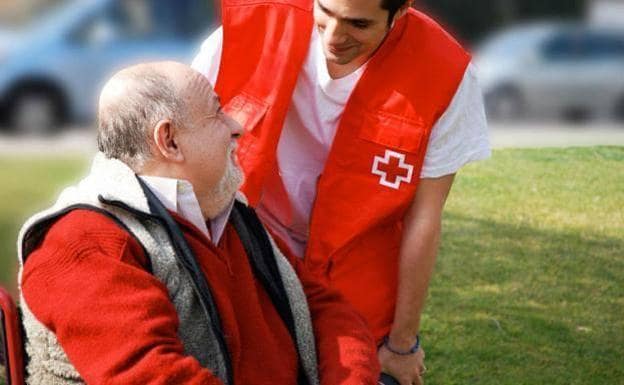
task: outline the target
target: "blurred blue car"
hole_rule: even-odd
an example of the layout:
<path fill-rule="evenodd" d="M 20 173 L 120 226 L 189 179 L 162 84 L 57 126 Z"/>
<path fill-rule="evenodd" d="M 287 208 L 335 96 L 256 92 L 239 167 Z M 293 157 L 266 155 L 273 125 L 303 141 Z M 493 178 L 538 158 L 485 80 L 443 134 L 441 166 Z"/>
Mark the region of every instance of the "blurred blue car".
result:
<path fill-rule="evenodd" d="M 588 25 L 579 23 L 542 22 L 516 26 L 502 31 L 489 38 L 475 53 L 488 114 L 491 118 L 510 119 L 528 117 L 552 118 L 578 121 L 593 118 L 613 118 L 624 120 L 624 28 L 604 25 Z"/>
<path fill-rule="evenodd" d="M 217 19 L 211 0 L 77 0 L 66 2 L 19 32 L 0 31 L 0 114 L 5 126 L 16 130 L 40 133 L 47 132 L 66 123 L 79 123 L 91 121 L 95 115 L 98 92 L 103 83 L 115 70 L 133 63 L 149 60 L 170 59 L 189 62 L 197 51 L 202 40 L 214 29 Z"/>

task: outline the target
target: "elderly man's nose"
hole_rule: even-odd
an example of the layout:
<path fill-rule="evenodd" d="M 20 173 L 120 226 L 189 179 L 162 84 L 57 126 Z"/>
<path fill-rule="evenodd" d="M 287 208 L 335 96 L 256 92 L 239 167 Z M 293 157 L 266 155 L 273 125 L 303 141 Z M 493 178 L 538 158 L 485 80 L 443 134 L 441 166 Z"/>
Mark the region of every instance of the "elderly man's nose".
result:
<path fill-rule="evenodd" d="M 244 128 L 234 119 L 228 116 L 226 118 L 226 122 L 231 131 L 231 133 L 232 137 L 237 138 L 241 136 L 244 132 Z"/>

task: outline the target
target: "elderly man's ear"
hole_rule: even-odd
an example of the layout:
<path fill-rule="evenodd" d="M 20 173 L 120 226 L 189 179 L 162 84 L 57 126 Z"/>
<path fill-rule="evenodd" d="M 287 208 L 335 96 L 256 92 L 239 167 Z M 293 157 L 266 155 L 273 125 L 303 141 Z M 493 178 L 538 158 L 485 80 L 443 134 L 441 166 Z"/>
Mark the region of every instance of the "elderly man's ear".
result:
<path fill-rule="evenodd" d="M 162 157 L 171 162 L 180 162 L 184 161 L 184 156 L 179 146 L 180 130 L 171 120 L 166 119 L 158 122 L 154 129 L 153 134 L 154 144 L 157 155 Z"/>

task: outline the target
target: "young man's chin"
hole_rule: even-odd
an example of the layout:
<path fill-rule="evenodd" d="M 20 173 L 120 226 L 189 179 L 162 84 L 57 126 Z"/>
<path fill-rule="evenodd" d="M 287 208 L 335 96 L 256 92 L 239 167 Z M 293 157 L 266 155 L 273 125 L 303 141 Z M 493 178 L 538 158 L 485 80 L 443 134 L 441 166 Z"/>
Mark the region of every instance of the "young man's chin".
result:
<path fill-rule="evenodd" d="M 324 55 L 328 63 L 330 63 L 338 65 L 342 65 L 349 64 L 353 59 L 354 58 L 350 55 L 342 55 L 333 53 L 327 49 L 324 49 Z"/>

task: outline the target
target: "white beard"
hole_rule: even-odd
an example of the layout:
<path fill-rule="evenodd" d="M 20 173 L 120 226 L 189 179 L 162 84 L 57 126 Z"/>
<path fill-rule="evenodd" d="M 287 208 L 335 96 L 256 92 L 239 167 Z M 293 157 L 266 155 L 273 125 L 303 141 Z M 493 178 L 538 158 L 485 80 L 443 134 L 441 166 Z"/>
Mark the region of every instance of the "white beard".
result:
<path fill-rule="evenodd" d="M 213 219 L 226 209 L 231 202 L 244 180 L 244 176 L 242 171 L 236 163 L 236 162 L 230 159 L 228 163 L 225 171 L 219 183 L 209 192 L 206 200 L 207 204 L 205 208 L 205 214 L 208 218 Z"/>

